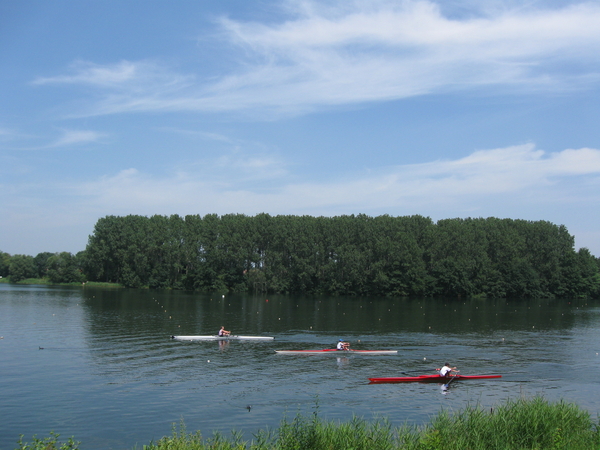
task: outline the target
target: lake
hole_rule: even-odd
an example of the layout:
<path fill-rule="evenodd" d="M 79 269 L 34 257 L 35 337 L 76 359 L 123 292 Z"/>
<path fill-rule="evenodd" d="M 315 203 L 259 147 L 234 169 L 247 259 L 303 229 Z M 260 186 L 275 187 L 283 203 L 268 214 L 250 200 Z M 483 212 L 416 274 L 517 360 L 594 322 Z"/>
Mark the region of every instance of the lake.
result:
<path fill-rule="evenodd" d="M 600 398 L 597 377 L 600 367 L 600 303 L 577 300 L 433 299 L 308 297 L 267 295 L 229 295 L 81 287 L 25 286 L 0 284 L 0 449 L 14 449 L 20 433 L 28 443 L 35 433 L 40 439 L 55 430 L 64 439 L 73 436 L 86 449 L 134 449 L 171 433 L 173 425 L 184 421 L 188 431 L 201 430 L 206 437 L 216 430 L 229 437 L 232 430 L 242 431 L 248 440 L 258 429 L 277 428 L 282 418 L 316 411 L 324 419 L 349 420 L 354 415 L 366 418 L 387 417 L 393 425 L 425 423 L 442 409 L 455 410 L 478 404 L 487 409 L 508 399 L 540 394 L 548 399 L 574 402 L 598 417 Z M 446 362 L 458 366 L 462 374 L 503 374 L 503 378 L 455 382 L 445 391 L 437 384 L 367 384 L 370 376 L 400 376 L 402 371 L 429 374 Z M 356 349 L 398 349 L 398 355 L 276 355 L 275 350 L 330 348 L 342 337 Z M 222 324 L 234 334 L 274 336 L 274 341 L 182 342 L 171 339 L 172 335 L 216 334 Z"/>

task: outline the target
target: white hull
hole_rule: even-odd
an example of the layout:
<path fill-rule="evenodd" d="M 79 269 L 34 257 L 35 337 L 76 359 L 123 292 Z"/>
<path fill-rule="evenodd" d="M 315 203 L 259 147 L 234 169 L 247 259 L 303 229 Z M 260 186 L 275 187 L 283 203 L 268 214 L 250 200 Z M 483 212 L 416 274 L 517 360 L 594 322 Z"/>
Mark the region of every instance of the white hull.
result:
<path fill-rule="evenodd" d="M 197 335 L 195 336 L 191 335 L 189 336 L 170 336 L 174 339 L 182 341 L 199 341 L 210 340 L 214 341 L 225 340 L 273 340 L 275 337 L 261 336 L 243 336 L 233 335 L 229 336 L 207 335 Z"/>

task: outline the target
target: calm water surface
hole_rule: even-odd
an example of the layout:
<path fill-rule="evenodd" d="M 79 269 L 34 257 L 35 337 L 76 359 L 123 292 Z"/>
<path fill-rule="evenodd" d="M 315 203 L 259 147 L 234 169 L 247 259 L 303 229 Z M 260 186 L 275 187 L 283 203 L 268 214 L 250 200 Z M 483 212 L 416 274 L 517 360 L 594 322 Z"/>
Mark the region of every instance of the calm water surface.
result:
<path fill-rule="evenodd" d="M 322 418 L 348 420 L 355 414 L 367 418 L 386 416 L 394 425 L 426 422 L 442 408 L 456 410 L 473 403 L 489 407 L 518 396 L 540 394 L 551 400 L 563 399 L 579 404 L 596 416 L 600 410 L 600 391 L 597 376 L 600 366 L 600 304 L 580 301 L 431 300 L 233 295 L 201 295 L 193 293 L 6 285 L 0 283 L 0 449 L 15 449 L 19 435 L 45 437 L 51 430 L 82 442 L 82 449 L 132 449 L 171 433 L 172 425 L 184 420 L 188 431 L 201 430 L 204 435 L 242 430 L 249 440 L 259 428 L 276 428 L 284 415 L 311 414 L 317 405 Z M 429 372 L 447 361 L 458 366 L 463 374 L 503 373 L 503 379 L 453 383 L 446 392 L 437 384 L 410 384 L 368 385 L 368 376 L 400 376 L 402 371 Z M 395 356 L 277 355 L 275 349 L 315 349 L 331 347 L 340 337 L 350 341 L 355 349 L 398 349 Z M 171 335 L 215 334 L 221 324 L 236 334 L 275 336 L 274 342 L 178 342 Z"/>

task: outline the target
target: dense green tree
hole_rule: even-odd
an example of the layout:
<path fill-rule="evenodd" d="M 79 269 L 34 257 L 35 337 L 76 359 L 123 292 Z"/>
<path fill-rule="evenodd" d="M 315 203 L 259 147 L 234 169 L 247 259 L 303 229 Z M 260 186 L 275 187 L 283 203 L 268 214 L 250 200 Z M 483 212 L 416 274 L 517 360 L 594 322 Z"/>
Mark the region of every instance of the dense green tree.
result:
<path fill-rule="evenodd" d="M 35 265 L 33 256 L 23 255 L 13 255 L 10 260 L 9 269 L 9 273 L 11 282 L 18 282 L 28 278 L 33 278 L 37 276 L 37 271 Z"/>
<path fill-rule="evenodd" d="M 54 254 L 50 252 L 43 252 L 38 254 L 34 258 L 34 262 L 36 267 L 37 273 L 37 277 L 42 278 L 47 277 L 48 263 L 49 258 L 53 256 Z"/>
<path fill-rule="evenodd" d="M 429 241 L 427 246 L 426 257 L 429 272 L 436 280 L 436 294 L 465 296 L 483 293 L 485 282 L 490 266 L 487 250 L 488 245 L 485 230 L 478 221 L 467 219 L 450 219 L 439 221 L 435 227 L 430 228 Z"/>
<path fill-rule="evenodd" d="M 372 228 L 372 241 L 368 244 L 371 249 L 371 287 L 370 292 L 382 295 L 408 296 L 413 295 L 431 295 L 433 278 L 428 275 L 424 258 L 424 239 L 429 230 L 434 225 L 431 219 L 418 216 L 395 218 L 388 216 L 380 216 L 374 219 Z"/>
<path fill-rule="evenodd" d="M 136 276 L 139 284 L 148 285 L 153 288 L 183 288 L 182 277 L 184 270 L 184 251 L 183 236 L 184 228 L 183 219 L 177 215 L 167 217 L 155 215 L 151 217 L 146 226 L 147 234 L 144 244 L 144 250 L 134 256 L 137 267 Z"/>
<path fill-rule="evenodd" d="M 7 253 L 0 251 L 0 277 L 5 277 L 9 276 L 9 270 L 11 255 Z"/>
<path fill-rule="evenodd" d="M 116 282 L 120 282 L 120 274 L 122 271 L 122 264 L 120 242 L 122 240 L 121 231 L 124 218 L 113 216 L 108 216 L 98 220 L 94 228 L 93 234 L 89 237 L 85 252 L 86 252 L 86 262 L 85 271 L 91 279 L 97 281 Z"/>
<path fill-rule="evenodd" d="M 567 297 L 585 297 L 589 296 L 600 297 L 600 274 L 598 270 L 597 259 L 591 255 L 587 248 L 582 248 L 576 253 L 567 253 L 561 262 L 561 277 L 558 290 L 556 295 Z"/>
<path fill-rule="evenodd" d="M 446 219 L 434 223 L 430 218 L 419 216 L 402 217 L 354 215 L 333 217 L 283 216 L 230 214 L 198 216 L 108 216 L 98 221 L 84 253 L 79 259 L 89 279 L 118 282 L 131 287 L 140 287 L 229 291 L 265 290 L 282 293 L 321 293 L 350 295 L 542 297 L 599 295 L 599 261 L 585 249 L 575 252 L 573 239 L 564 227 L 545 222 L 490 218 Z"/>
<path fill-rule="evenodd" d="M 57 253 L 48 258 L 47 263 L 47 275 L 49 280 L 53 283 L 64 283 L 83 282 L 85 278 L 80 267 L 77 257 L 68 252 L 60 252 L 62 253 Z"/>

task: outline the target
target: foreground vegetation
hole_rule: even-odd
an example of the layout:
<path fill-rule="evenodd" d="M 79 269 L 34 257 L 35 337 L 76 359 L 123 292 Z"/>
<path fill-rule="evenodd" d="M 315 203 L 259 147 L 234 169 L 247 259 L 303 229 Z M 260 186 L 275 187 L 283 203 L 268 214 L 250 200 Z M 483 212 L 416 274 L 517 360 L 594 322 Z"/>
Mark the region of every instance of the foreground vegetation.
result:
<path fill-rule="evenodd" d="M 367 421 L 357 417 L 346 423 L 320 420 L 316 412 L 310 417 L 299 415 L 291 421 L 284 419 L 278 430 L 260 430 L 250 442 L 243 440 L 241 434 L 234 432 L 230 440 L 218 434 L 206 439 L 199 432 L 187 433 L 184 424 L 174 428 L 172 436 L 164 437 L 157 442 L 142 446 L 144 450 L 352 450 L 514 450 L 528 449 L 549 450 L 589 450 L 600 449 L 600 424 L 592 420 L 590 414 L 573 404 L 562 402 L 551 403 L 540 397 L 529 399 L 510 400 L 496 409 L 485 411 L 479 407 L 468 407 L 454 414 L 444 410 L 423 427 L 411 426 L 392 427 L 386 420 Z M 20 441 L 18 450 L 58 449 L 65 450 L 79 448 L 72 439 L 59 448 L 55 438 L 51 445 L 42 446 L 40 439 L 31 446 Z"/>
<path fill-rule="evenodd" d="M 402 217 L 353 215 L 336 217 L 276 216 L 262 214 L 252 217 L 237 214 L 221 216 L 110 216 L 99 219 L 84 251 L 74 255 L 65 252 L 54 254 L 46 253 L 31 257 L 0 253 L 0 277 L 9 275 L 14 283 L 29 277 L 43 277 L 53 283 L 112 282 L 128 287 L 139 287 L 227 292 L 259 291 L 284 293 L 385 296 L 446 296 L 579 298 L 600 297 L 600 261 L 585 248 L 575 251 L 574 240 L 565 227 L 546 222 L 491 218 L 483 219 L 449 219 L 436 222 L 421 216 Z"/>

